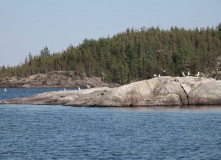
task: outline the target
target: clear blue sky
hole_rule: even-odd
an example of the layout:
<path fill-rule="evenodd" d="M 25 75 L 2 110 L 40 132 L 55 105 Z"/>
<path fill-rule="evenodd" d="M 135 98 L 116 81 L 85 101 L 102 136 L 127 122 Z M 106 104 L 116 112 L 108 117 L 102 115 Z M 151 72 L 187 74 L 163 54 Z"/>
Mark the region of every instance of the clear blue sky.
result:
<path fill-rule="evenodd" d="M 43 48 L 47 46 L 51 52 L 61 52 L 67 48 L 71 44 L 75 46 L 82 42 L 85 38 L 90 39 L 97 39 L 101 37 L 113 36 L 113 35 L 126 30 L 126 28 L 132 28 L 139 29 L 144 26 L 148 28 L 152 26 L 158 26 L 162 29 L 170 29 L 171 26 L 183 27 L 187 29 L 199 27 L 210 27 L 218 25 L 221 21 L 221 0 L 0 0 L 0 66 L 5 65 L 13 66 L 23 62 L 30 52 L 33 55 L 38 55 Z"/>

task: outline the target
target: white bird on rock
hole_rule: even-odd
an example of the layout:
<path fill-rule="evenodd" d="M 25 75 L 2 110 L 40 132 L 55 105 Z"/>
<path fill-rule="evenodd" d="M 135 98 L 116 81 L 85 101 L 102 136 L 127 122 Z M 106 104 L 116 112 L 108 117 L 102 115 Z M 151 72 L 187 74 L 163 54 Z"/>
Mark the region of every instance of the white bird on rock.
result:
<path fill-rule="evenodd" d="M 195 75 L 197 77 L 201 74 L 199 72 Z"/>
<path fill-rule="evenodd" d="M 80 86 L 79 88 L 78 86 L 78 90 L 81 90 Z"/>
<path fill-rule="evenodd" d="M 183 71 L 182 74 L 184 77 L 186 76 Z"/>
<path fill-rule="evenodd" d="M 190 76 L 190 73 L 189 70 L 187 75 Z"/>

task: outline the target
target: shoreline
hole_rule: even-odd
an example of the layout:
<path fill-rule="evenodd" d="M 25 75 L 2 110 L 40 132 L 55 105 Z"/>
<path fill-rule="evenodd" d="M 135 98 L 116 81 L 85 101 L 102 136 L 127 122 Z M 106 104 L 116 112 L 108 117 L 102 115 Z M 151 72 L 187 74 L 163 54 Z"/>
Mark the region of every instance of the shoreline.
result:
<path fill-rule="evenodd" d="M 57 74 L 57 72 L 52 75 L 50 74 L 38 74 L 27 77 L 20 78 L 18 77 L 12 77 L 0 78 L 0 88 L 75 88 L 79 87 L 83 88 L 87 88 L 88 84 L 91 88 L 94 87 L 103 87 L 108 86 L 106 87 L 111 87 L 120 86 L 117 84 L 112 84 L 106 83 L 102 81 L 101 77 L 85 77 L 80 79 L 76 77 L 75 78 L 75 79 L 68 76 L 64 75 L 66 73 L 58 72 Z"/>
<path fill-rule="evenodd" d="M 206 78 L 202 79 L 198 77 L 193 77 L 189 76 L 185 77 L 175 77 L 166 76 L 162 77 L 158 77 L 146 80 L 135 82 L 125 85 L 113 88 L 107 87 L 102 87 L 79 90 L 71 90 L 51 92 L 47 92 L 34 95 L 29 97 L 21 98 L 17 98 L 4 101 L 1 103 L 10 104 L 35 104 L 54 105 L 77 106 L 106 107 L 137 107 L 142 106 L 146 107 L 155 106 L 180 106 L 184 107 L 190 105 L 221 105 L 221 81 L 210 78 Z"/>

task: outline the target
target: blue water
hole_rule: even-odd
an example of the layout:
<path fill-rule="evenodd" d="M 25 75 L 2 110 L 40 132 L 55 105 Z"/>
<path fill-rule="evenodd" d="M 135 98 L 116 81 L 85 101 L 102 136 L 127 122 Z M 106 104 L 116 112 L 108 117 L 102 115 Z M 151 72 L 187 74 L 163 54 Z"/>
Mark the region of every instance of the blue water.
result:
<path fill-rule="evenodd" d="M 4 92 L 4 88 L 0 88 L 0 101 L 2 101 L 14 98 L 18 98 L 27 97 L 35 94 L 47 92 L 52 91 L 60 91 L 65 89 L 63 88 L 6 88 L 7 92 Z M 67 90 L 79 90 L 76 88 L 64 88 Z"/>
<path fill-rule="evenodd" d="M 200 108 L 183 109 L 179 108 L 134 108 L 107 108 L 79 107 L 36 105 L 0 105 L 0 159 L 80 159 L 169 159 L 221 159 L 221 106 L 211 107 L 207 106 Z M 27 95 L 38 92 L 43 89 L 12 89 L 16 92 L 18 97 L 22 95 L 21 91 L 27 93 Z M 2 100 L 2 94 L 10 94 L 9 88 L 7 93 L 0 94 Z M 16 94 L 10 93 L 15 97 Z"/>

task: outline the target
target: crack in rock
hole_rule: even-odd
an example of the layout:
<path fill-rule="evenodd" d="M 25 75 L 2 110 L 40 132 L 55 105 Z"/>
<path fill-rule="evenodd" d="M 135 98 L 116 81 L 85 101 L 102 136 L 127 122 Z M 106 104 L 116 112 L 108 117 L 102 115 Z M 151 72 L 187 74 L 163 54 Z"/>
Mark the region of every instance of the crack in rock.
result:
<path fill-rule="evenodd" d="M 187 101 L 187 105 L 189 105 L 190 104 L 189 100 L 189 96 L 188 95 L 191 90 L 190 86 L 186 85 L 187 84 L 180 83 L 180 86 L 183 90 L 186 96 Z"/>

